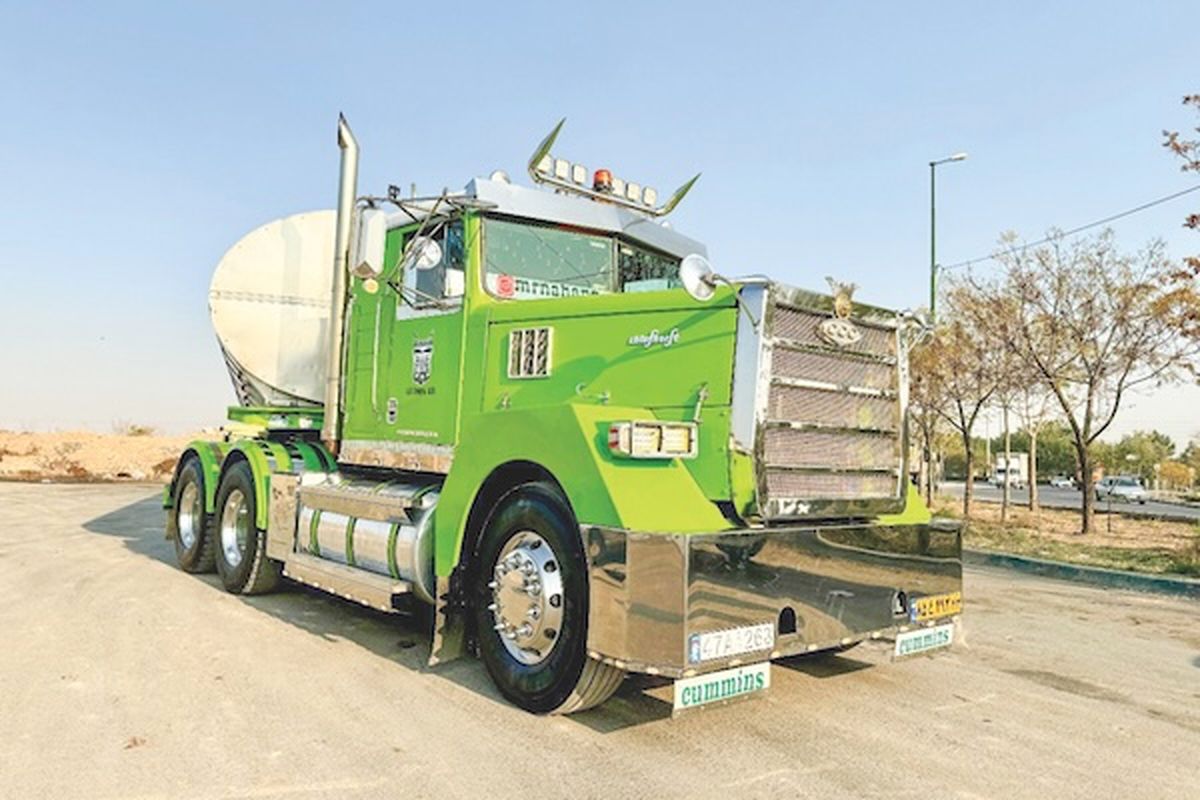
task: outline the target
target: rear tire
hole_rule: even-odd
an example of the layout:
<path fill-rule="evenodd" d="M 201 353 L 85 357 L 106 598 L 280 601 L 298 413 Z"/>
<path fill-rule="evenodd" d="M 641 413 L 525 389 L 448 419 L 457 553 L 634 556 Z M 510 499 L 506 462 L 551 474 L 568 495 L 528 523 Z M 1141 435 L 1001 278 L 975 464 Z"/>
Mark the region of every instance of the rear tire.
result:
<path fill-rule="evenodd" d="M 266 531 L 256 527 L 256 498 L 252 470 L 247 462 L 239 461 L 225 471 L 218 490 L 211 528 L 214 542 L 216 568 L 226 590 L 232 593 L 259 594 L 274 590 L 279 584 L 282 574 L 282 563 L 266 556 Z"/>
<path fill-rule="evenodd" d="M 478 577 L 472 604 L 480 654 L 495 685 L 508 700 L 528 712 L 539 714 L 567 714 L 587 709 L 605 702 L 619 687 L 625 671 L 587 656 L 588 583 L 587 564 L 576 520 L 557 487 L 544 481 L 522 484 L 504 496 L 487 519 L 477 552 Z"/>
<path fill-rule="evenodd" d="M 175 549 L 178 565 L 183 571 L 194 574 L 212 572 L 214 568 L 214 548 L 211 515 L 204 510 L 206 496 L 203 470 L 198 457 L 187 456 L 180 468 L 174 486 L 171 510 Z"/>

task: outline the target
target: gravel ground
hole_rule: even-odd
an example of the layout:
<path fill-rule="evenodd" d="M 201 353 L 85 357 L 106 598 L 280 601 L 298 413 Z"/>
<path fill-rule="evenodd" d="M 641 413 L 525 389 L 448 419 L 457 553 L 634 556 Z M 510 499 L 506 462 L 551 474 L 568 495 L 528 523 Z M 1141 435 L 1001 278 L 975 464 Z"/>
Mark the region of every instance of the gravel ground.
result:
<path fill-rule="evenodd" d="M 174 569 L 171 545 L 163 539 L 158 490 L 150 485 L 0 485 L 0 626 L 8 642 L 0 651 L 0 796 L 7 798 L 202 798 L 542 797 L 603 798 L 682 797 L 1161 798 L 1195 796 L 1200 750 L 1200 603 L 1100 590 L 999 571 L 968 570 L 964 635 L 948 653 L 893 664 L 883 644 L 864 645 L 842 656 L 776 663 L 767 696 L 671 720 L 667 686 L 632 678 L 606 707 L 571 718 L 536 718 L 503 703 L 478 662 L 464 659 L 429 671 L 427 635 L 420 625 L 297 588 L 249 600 L 224 594 L 212 576 L 192 577 Z"/>

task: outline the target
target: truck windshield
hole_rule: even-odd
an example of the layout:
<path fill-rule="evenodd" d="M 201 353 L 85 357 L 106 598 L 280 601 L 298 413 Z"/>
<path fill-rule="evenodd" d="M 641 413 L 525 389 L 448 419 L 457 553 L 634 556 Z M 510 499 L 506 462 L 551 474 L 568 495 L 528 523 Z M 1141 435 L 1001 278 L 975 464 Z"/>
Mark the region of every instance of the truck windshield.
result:
<path fill-rule="evenodd" d="M 488 291 L 499 297 L 513 299 L 528 299 L 602 294 L 621 291 L 630 292 L 672 288 L 681 285 L 678 280 L 678 259 L 609 237 L 562 226 L 545 225 L 492 218 L 484 222 L 484 249 L 485 281 Z"/>

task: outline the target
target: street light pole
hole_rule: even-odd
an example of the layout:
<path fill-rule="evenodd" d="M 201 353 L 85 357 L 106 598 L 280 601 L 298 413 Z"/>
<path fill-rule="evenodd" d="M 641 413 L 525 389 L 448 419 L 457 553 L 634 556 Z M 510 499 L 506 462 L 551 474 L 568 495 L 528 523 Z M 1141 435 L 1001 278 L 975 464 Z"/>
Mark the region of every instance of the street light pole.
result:
<path fill-rule="evenodd" d="M 929 162 L 930 172 L 930 299 L 929 306 L 931 323 L 936 320 L 937 272 L 936 251 L 936 166 L 946 163 L 965 160 L 968 156 L 964 151 L 948 157 Z"/>

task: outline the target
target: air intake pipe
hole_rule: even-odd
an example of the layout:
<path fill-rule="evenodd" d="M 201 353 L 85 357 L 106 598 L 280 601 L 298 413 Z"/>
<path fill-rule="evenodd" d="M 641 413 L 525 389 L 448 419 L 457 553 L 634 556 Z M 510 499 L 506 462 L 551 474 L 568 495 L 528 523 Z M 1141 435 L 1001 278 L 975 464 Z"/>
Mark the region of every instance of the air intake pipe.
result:
<path fill-rule="evenodd" d="M 344 116 L 339 114 L 338 131 L 338 145 L 341 151 L 338 198 L 334 247 L 334 270 L 331 293 L 322 439 L 326 447 L 335 455 L 339 451 L 341 432 L 341 392 L 347 280 L 351 229 L 356 198 L 359 146 Z"/>

